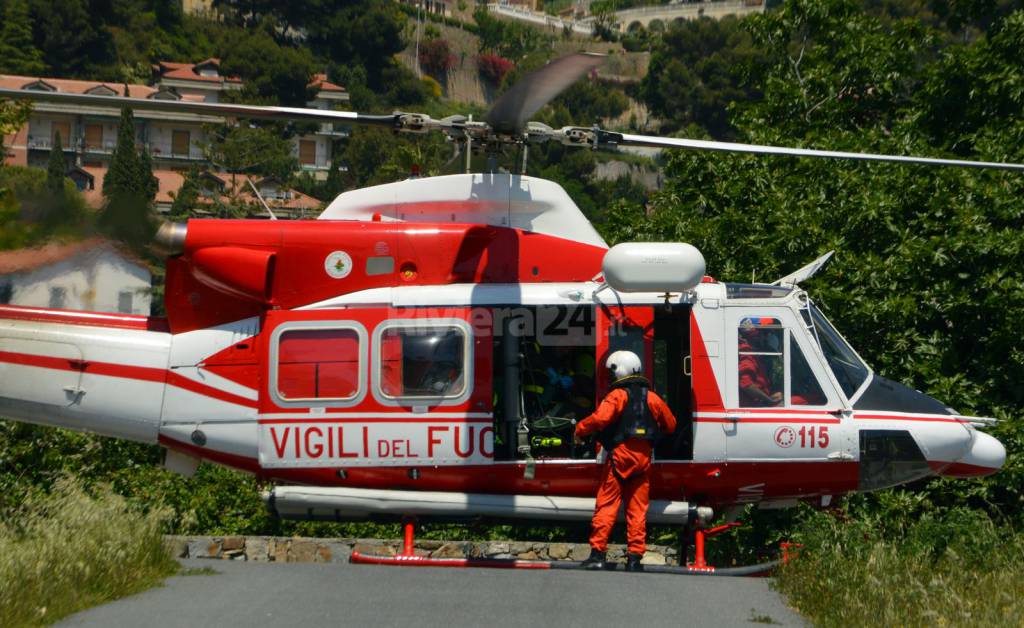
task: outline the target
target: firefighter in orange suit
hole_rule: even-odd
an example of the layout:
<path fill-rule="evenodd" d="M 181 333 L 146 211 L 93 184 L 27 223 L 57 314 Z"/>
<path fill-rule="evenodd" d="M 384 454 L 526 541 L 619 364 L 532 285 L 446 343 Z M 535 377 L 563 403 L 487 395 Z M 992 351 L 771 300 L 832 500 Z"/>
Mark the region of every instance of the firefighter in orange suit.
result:
<path fill-rule="evenodd" d="M 575 435 L 578 440 L 595 432 L 607 455 L 602 471 L 590 536 L 591 553 L 581 566 L 587 569 L 604 569 L 608 540 L 623 498 L 626 502 L 628 554 L 625 571 L 640 571 L 646 542 L 646 518 L 649 502 L 650 467 L 653 445 L 660 435 L 672 433 L 676 427 L 676 420 L 666 404 L 651 388 L 649 381 L 642 376 L 641 361 L 637 355 L 628 351 L 616 351 L 609 356 L 606 364 L 611 373 L 611 389 L 595 412 L 576 425 Z"/>

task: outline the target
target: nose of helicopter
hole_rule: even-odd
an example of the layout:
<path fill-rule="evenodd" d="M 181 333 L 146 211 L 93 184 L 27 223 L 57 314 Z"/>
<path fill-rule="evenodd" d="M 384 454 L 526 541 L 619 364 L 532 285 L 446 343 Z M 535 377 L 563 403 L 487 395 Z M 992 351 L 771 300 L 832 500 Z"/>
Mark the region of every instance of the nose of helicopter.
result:
<path fill-rule="evenodd" d="M 1002 443 L 991 435 L 972 429 L 972 441 L 969 448 L 964 455 L 941 471 L 941 475 L 949 477 L 964 478 L 987 476 L 996 472 L 1003 466 L 1006 456 L 1006 450 Z"/>

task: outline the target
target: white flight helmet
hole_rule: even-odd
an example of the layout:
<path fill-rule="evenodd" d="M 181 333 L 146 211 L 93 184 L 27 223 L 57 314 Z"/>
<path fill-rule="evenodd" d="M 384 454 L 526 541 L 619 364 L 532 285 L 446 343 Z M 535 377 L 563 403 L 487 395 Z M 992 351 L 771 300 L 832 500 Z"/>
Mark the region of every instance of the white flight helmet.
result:
<path fill-rule="evenodd" d="M 613 381 L 641 373 L 642 369 L 642 364 L 640 359 L 634 352 L 620 350 L 612 353 L 607 359 L 606 366 L 612 374 Z"/>

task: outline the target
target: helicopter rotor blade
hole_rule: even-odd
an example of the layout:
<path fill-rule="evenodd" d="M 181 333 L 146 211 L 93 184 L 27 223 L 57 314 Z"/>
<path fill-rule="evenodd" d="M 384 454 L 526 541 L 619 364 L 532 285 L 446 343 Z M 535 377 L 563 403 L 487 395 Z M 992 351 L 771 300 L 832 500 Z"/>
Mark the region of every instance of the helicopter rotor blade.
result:
<path fill-rule="evenodd" d="M 528 119 L 549 102 L 587 73 L 604 63 L 605 55 L 593 53 L 574 53 L 560 58 L 535 71 L 528 74 L 518 81 L 495 102 L 487 113 L 484 119 L 497 135 L 518 135 L 526 128 Z"/>
<path fill-rule="evenodd" d="M 1024 164 L 892 155 L 821 150 L 681 138 L 674 138 L 618 133 L 606 131 L 597 128 L 567 127 L 554 133 L 563 143 L 573 145 L 587 144 L 596 147 L 635 146 L 658 148 L 679 148 L 695 150 L 796 157 L 809 157 L 895 163 L 903 163 L 941 166 L 996 169 L 1024 172 Z"/>
<path fill-rule="evenodd" d="M 399 114 L 371 115 L 347 111 L 322 110 L 309 108 L 252 105 L 156 99 L 149 99 L 29 90 L 0 89 L 0 99 L 25 100 L 111 109 L 129 107 L 135 110 L 177 112 L 223 117 L 326 123 L 335 122 L 347 122 L 373 126 L 396 127 L 399 123 Z"/>

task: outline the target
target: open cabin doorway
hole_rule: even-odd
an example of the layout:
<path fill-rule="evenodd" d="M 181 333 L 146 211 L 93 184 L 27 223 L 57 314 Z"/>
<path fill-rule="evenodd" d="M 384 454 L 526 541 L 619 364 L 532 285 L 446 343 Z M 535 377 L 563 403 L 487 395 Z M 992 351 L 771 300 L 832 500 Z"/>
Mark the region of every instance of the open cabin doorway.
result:
<path fill-rule="evenodd" d="M 493 308 L 493 407 L 496 439 L 495 454 L 498 460 L 561 458 L 582 459 L 594 457 L 593 447 L 578 446 L 573 440 L 575 424 L 593 412 L 597 398 L 595 369 L 596 353 L 596 330 L 594 305 L 557 304 Z"/>
<path fill-rule="evenodd" d="M 691 395 L 690 323 L 691 305 L 669 304 L 654 307 L 653 356 L 652 383 L 656 392 L 665 400 L 677 421 L 677 427 L 674 433 L 663 438 L 656 448 L 655 457 L 661 460 L 693 460 L 693 431 Z"/>

